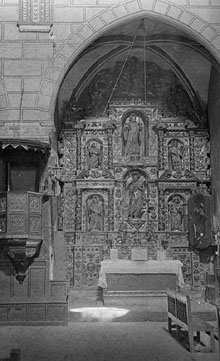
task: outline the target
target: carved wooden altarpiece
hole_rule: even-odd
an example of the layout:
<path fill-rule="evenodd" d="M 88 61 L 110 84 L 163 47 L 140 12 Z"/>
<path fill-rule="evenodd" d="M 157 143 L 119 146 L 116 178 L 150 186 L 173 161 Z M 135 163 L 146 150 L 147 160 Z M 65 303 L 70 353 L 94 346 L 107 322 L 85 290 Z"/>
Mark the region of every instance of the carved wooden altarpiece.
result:
<path fill-rule="evenodd" d="M 70 284 L 76 289 L 93 289 L 97 287 L 98 274 L 101 260 L 109 257 L 111 247 L 117 247 L 119 258 L 130 259 L 132 247 L 147 247 L 149 257 L 155 259 L 159 247 L 164 246 L 168 255 L 183 262 L 185 282 L 195 287 L 200 286 L 203 272 L 198 256 L 190 251 L 188 236 L 188 217 L 187 202 L 199 185 L 209 185 L 210 180 L 209 165 L 209 151 L 208 134 L 205 128 L 201 129 L 186 117 L 178 117 L 168 118 L 163 115 L 161 103 L 156 102 L 122 101 L 110 103 L 108 117 L 97 117 L 84 119 L 72 124 L 71 129 L 63 130 L 60 145 L 60 159 L 61 165 L 59 177 L 63 184 L 60 207 L 59 227 L 65 231 L 67 243 L 67 272 Z"/>

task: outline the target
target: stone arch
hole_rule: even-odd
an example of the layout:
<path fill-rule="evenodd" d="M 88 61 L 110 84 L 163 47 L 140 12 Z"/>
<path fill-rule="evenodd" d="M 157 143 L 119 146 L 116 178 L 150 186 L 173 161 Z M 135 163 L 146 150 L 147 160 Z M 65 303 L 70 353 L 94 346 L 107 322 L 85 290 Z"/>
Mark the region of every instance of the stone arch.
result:
<path fill-rule="evenodd" d="M 41 83 L 38 95 L 38 100 L 37 107 L 45 111 L 49 111 L 51 120 L 53 119 L 57 96 L 62 81 L 73 61 L 80 53 L 84 49 L 93 41 L 101 35 L 108 29 L 134 17 L 139 17 L 147 16 L 156 17 L 160 16 L 160 19 L 177 26 L 186 32 L 191 33 L 211 52 L 216 59 L 220 62 L 220 35 L 216 29 L 210 26 L 208 22 L 195 14 L 191 11 L 175 4 L 167 0 L 160 1 L 160 0 L 125 0 L 121 3 L 110 7 L 94 16 L 81 26 L 67 38 L 48 66 Z M 52 81 L 53 86 L 50 85 Z"/>

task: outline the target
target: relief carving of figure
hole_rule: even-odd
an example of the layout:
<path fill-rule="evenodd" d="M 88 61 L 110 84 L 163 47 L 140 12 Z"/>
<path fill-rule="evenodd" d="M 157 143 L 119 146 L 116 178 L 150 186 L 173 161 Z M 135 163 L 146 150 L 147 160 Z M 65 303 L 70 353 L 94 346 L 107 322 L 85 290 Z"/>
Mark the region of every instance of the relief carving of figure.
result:
<path fill-rule="evenodd" d="M 100 143 L 96 141 L 92 141 L 88 146 L 88 167 L 89 169 L 100 168 L 100 167 L 102 163 L 102 147 Z"/>
<path fill-rule="evenodd" d="M 134 155 L 139 156 L 143 154 L 144 144 L 144 125 L 142 119 L 135 114 L 133 112 L 125 122 L 123 129 L 123 135 L 125 151 L 125 155 Z"/>
<path fill-rule="evenodd" d="M 171 140 L 168 146 L 168 156 L 170 168 L 173 170 L 183 170 L 184 164 L 184 146 L 182 143 L 175 139 L 174 139 L 172 140 Z"/>
<path fill-rule="evenodd" d="M 146 201 L 146 179 L 141 173 L 137 171 L 133 171 L 126 181 L 125 188 L 125 200 L 124 198 L 126 212 L 128 218 L 134 218 L 138 219 L 142 218 L 143 215 L 145 211 Z"/>
<path fill-rule="evenodd" d="M 94 195 L 88 199 L 87 204 L 87 230 L 90 231 L 103 231 L 104 210 L 103 205 L 103 201 L 100 195 Z"/>
<path fill-rule="evenodd" d="M 177 231 L 181 232 L 184 231 L 184 214 L 183 201 L 181 197 L 179 196 L 175 196 L 171 199 L 173 200 L 169 202 L 169 206 L 170 224 L 170 230 L 173 231 Z"/>

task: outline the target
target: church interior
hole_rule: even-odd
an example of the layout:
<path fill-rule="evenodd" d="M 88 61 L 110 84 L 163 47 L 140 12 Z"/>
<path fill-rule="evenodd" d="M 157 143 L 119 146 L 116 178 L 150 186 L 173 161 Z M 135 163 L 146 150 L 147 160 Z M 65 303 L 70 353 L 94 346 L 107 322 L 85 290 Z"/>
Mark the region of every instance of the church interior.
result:
<path fill-rule="evenodd" d="M 220 330 L 220 171 L 219 163 L 220 151 L 219 101 L 220 81 L 220 3 L 216 0 L 132 0 L 0 0 L 0 325 L 1 345 L 0 360 L 28 361 L 65 360 L 152 360 L 193 360 L 212 361 L 219 360 Z"/>

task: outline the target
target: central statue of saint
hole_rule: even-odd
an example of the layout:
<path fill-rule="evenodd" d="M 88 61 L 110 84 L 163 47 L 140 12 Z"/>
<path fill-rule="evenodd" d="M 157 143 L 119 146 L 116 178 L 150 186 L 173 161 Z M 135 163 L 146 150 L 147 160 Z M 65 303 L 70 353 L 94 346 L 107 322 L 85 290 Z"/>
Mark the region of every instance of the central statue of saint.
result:
<path fill-rule="evenodd" d="M 135 155 L 139 156 L 142 155 L 143 141 L 144 128 L 142 120 L 134 113 L 132 113 L 126 121 L 124 125 L 123 131 L 123 135 L 125 147 L 125 155 Z"/>

